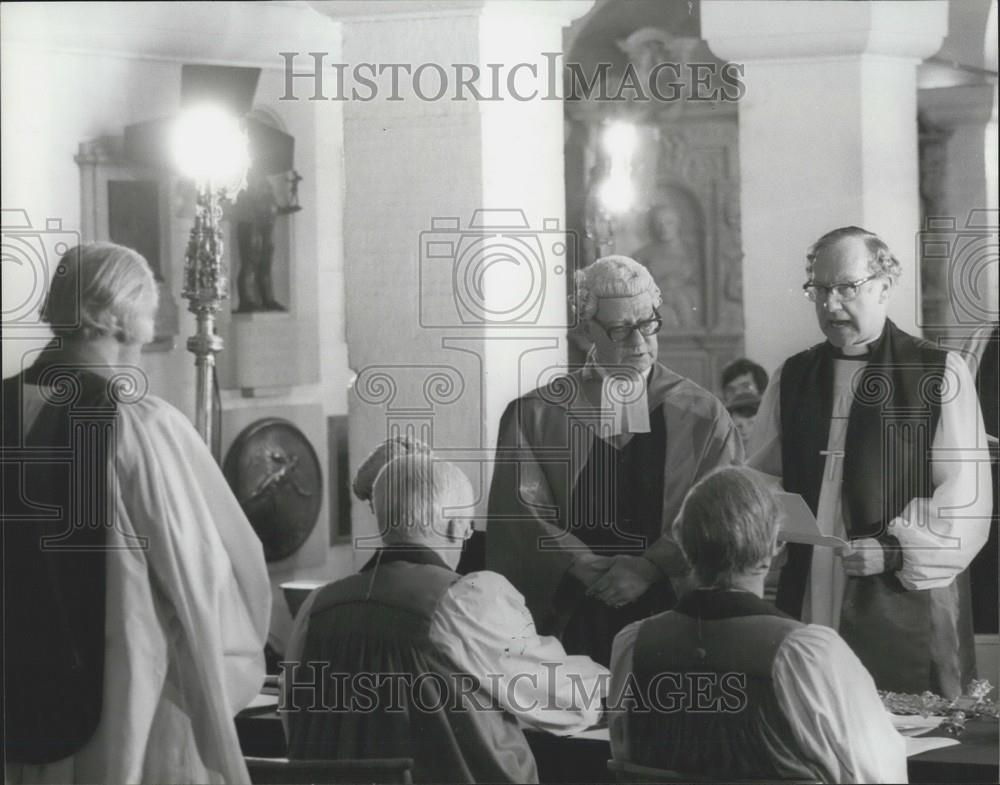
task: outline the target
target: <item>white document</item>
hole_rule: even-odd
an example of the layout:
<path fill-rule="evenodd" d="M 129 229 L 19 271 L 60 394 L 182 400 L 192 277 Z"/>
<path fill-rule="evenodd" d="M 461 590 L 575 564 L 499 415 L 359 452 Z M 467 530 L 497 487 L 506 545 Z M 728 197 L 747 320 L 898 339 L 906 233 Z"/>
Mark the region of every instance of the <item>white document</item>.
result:
<path fill-rule="evenodd" d="M 945 717 L 939 716 L 933 716 L 924 717 L 920 715 L 906 715 L 890 714 L 891 720 L 895 729 L 903 735 L 917 735 L 926 732 L 939 726 Z"/>
<path fill-rule="evenodd" d="M 816 519 L 801 495 L 782 491 L 774 493 L 781 510 L 778 535 L 779 541 L 837 548 L 850 546 L 846 540 L 830 535 L 826 535 L 821 532 Z"/>
<path fill-rule="evenodd" d="M 947 737 L 917 737 L 907 736 L 905 740 L 907 757 L 911 757 L 931 750 L 953 746 L 960 743 L 958 739 Z M 609 730 L 606 726 L 598 728 L 591 728 L 572 735 L 570 738 L 609 743 Z M 894 726 L 897 720 L 904 726 L 915 719 L 919 721 L 925 718 L 917 717 L 899 717 L 892 715 Z M 924 722 L 918 732 L 927 732 L 929 728 L 938 725 L 943 717 L 927 718 L 936 721 L 931 723 Z M 901 731 L 905 736 L 907 731 Z"/>
<path fill-rule="evenodd" d="M 780 477 L 751 469 L 750 470 L 759 482 L 773 492 L 780 509 L 778 541 L 837 548 L 850 546 L 846 540 L 830 535 L 824 535 L 820 530 L 816 519 L 801 495 L 787 492 L 783 490 Z"/>
<path fill-rule="evenodd" d="M 254 697 L 250 703 L 245 709 L 257 709 L 272 708 L 277 709 L 278 703 L 278 695 L 263 694 L 259 694 Z"/>
<path fill-rule="evenodd" d="M 947 737 L 905 737 L 907 758 L 932 750 L 957 745 L 960 743 L 958 739 Z"/>
<path fill-rule="evenodd" d="M 588 728 L 569 737 L 576 739 L 583 739 L 593 741 L 601 741 L 610 743 L 609 727 Z"/>

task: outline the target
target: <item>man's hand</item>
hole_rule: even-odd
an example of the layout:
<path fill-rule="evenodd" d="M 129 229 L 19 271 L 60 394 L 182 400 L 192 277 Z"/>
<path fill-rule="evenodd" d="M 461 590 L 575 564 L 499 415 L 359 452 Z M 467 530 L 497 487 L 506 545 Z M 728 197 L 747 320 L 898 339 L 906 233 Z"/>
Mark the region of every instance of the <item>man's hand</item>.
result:
<path fill-rule="evenodd" d="M 587 588 L 591 587 L 595 582 L 603 576 L 612 565 L 613 561 L 611 557 L 604 557 L 591 553 L 584 553 L 577 557 L 568 570 L 571 575 L 578 580 Z"/>
<path fill-rule="evenodd" d="M 845 573 L 849 576 L 860 577 L 880 574 L 886 571 L 885 559 L 882 545 L 874 538 L 863 538 L 852 542 L 850 546 L 838 548 L 838 554 L 842 557 Z"/>
<path fill-rule="evenodd" d="M 586 591 L 589 596 L 595 596 L 609 606 L 619 607 L 637 599 L 662 577 L 658 569 L 651 561 L 641 557 L 631 556 L 615 556 L 611 568 Z"/>

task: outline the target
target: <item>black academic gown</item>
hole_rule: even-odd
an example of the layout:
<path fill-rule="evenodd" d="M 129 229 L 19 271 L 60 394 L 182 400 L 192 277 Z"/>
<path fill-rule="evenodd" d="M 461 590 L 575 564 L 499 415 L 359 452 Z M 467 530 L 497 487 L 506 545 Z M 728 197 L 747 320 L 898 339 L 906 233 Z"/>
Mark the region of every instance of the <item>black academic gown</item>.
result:
<path fill-rule="evenodd" d="M 560 377 L 509 404 L 501 420 L 493 480 L 490 493 L 487 539 L 487 568 L 504 574 L 524 596 L 540 633 L 557 635 L 578 652 L 606 657 L 615 633 L 625 623 L 646 614 L 647 609 L 671 603 L 671 586 L 652 587 L 645 597 L 620 612 L 600 608 L 584 596 L 584 587 L 566 573 L 579 553 L 646 555 L 665 575 L 680 576 L 688 569 L 680 550 L 667 534 L 687 492 L 696 481 L 715 468 L 742 461 L 742 447 L 737 432 L 720 400 L 689 380 L 656 363 L 646 384 L 651 433 L 633 435 L 634 442 L 615 454 L 601 438 L 600 379 L 590 366 Z M 657 474 L 655 482 L 630 480 L 613 488 L 608 471 L 626 466 L 630 475 L 643 471 Z M 603 542 L 597 523 L 616 521 L 612 542 Z M 589 615 L 596 614 L 589 641 L 584 633 Z M 661 453 L 655 458 L 650 455 L 650 447 Z M 637 492 L 643 499 L 634 505 Z"/>

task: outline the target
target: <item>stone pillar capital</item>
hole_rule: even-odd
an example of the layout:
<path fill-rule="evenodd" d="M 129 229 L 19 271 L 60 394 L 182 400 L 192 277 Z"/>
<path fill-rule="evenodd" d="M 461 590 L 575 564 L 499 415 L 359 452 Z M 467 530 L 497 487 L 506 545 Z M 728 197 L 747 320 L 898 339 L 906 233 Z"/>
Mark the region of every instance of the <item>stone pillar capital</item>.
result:
<path fill-rule="evenodd" d="M 716 55 L 729 61 L 794 60 L 868 54 L 922 60 L 938 51 L 947 32 L 948 22 L 948 3 L 942 0 L 914 3 L 858 2 L 838 2 L 834 0 L 792 0 L 776 3 L 765 0 L 703 0 L 701 7 L 702 36 Z"/>
<path fill-rule="evenodd" d="M 466 16 L 530 18 L 537 20 L 550 20 L 564 26 L 588 12 L 596 0 L 555 0 L 551 2 L 539 2 L 535 0 L 394 0 L 390 2 L 372 2 L 368 0 L 310 0 L 310 5 L 322 14 L 340 21 L 367 21 L 412 18 L 437 18 L 449 16 Z"/>

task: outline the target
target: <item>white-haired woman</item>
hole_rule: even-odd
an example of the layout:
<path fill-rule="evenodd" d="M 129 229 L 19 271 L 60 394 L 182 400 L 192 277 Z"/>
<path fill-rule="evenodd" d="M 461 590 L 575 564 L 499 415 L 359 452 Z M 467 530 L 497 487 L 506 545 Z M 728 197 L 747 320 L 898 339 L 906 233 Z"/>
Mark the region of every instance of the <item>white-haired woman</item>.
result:
<path fill-rule="evenodd" d="M 687 573 L 687 565 L 667 531 L 689 487 L 712 469 L 743 460 L 739 436 L 721 402 L 699 386 L 657 363 L 660 293 L 647 268 L 626 256 L 609 256 L 578 272 L 571 308 L 593 345 L 583 369 L 560 377 L 510 403 L 501 420 L 487 531 L 487 567 L 505 575 L 524 595 L 542 632 L 559 636 L 570 653 L 586 654 L 607 665 L 612 638 L 625 624 L 671 607 L 676 597 L 670 579 Z"/>
<path fill-rule="evenodd" d="M 5 468 L 4 475 L 5 774 L 10 782 L 247 782 L 247 777 L 232 717 L 256 695 L 263 679 L 263 647 L 268 628 L 270 589 L 261 545 L 206 447 L 181 412 L 149 393 L 139 363 L 141 346 L 152 339 L 157 297 L 156 283 L 145 260 L 133 250 L 106 242 L 76 246 L 62 257 L 42 314 L 56 336 L 25 371 L 3 382 Z"/>
<path fill-rule="evenodd" d="M 675 535 L 692 566 L 696 588 L 681 597 L 675 609 L 627 626 L 615 639 L 609 704 L 612 753 L 616 759 L 721 781 L 794 779 L 824 782 L 907 782 L 905 742 L 892 726 L 871 677 L 845 642 L 829 627 L 799 623 L 762 599 L 765 578 L 776 547 L 778 508 L 771 494 L 748 469 L 728 466 L 709 475 L 691 490 L 674 525 Z"/>

